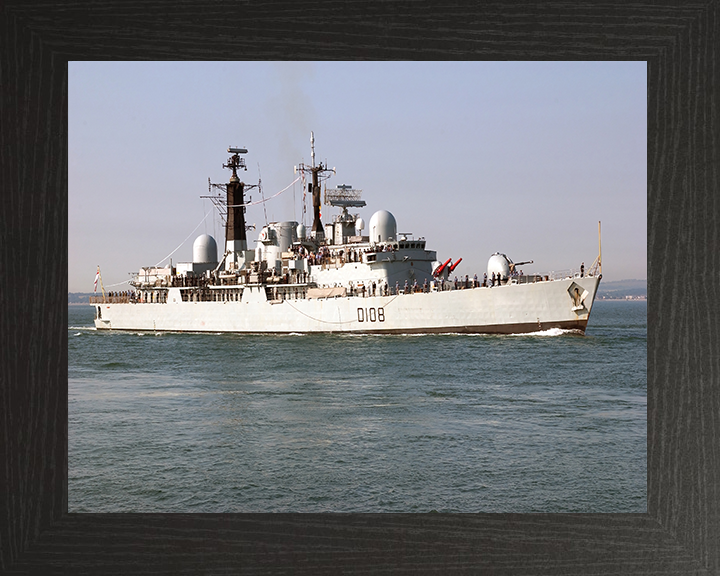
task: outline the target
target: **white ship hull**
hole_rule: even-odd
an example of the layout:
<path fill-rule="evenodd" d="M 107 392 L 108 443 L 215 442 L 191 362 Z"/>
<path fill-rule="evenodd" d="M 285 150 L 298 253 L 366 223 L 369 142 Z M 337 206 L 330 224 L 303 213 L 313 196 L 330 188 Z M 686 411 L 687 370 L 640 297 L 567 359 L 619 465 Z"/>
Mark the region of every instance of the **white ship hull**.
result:
<path fill-rule="evenodd" d="M 321 163 L 310 166 L 302 164 L 295 169 L 309 178 L 307 191 L 312 193 L 313 223 L 310 231 L 296 221 L 266 223 L 259 233 L 254 250 L 248 250 L 245 219 L 244 183 L 238 179 L 237 170 L 244 167 L 245 149 L 229 147 L 228 152 L 234 154 L 223 166 L 233 171 L 229 183 L 217 186 L 227 192 L 225 201 L 211 195 L 225 221 L 225 251 L 219 260 L 215 239 L 204 233 L 193 242 L 193 261 L 141 268 L 130 283 L 134 290 L 90 298 L 96 312 L 95 327 L 105 330 L 260 333 L 525 333 L 557 328 L 585 331 L 602 272 L 600 255 L 585 275 L 584 262 L 578 272 L 525 275 L 519 267 L 534 261 L 516 262 L 496 251 L 490 258 L 481 282 L 477 277 L 449 278 L 463 258 L 438 261 L 436 251 L 427 249 L 425 238 L 398 232 L 396 218 L 386 210 L 378 210 L 371 216 L 365 236 L 365 222 L 347 209 L 365 207 L 359 191 L 346 184 L 325 192 L 325 202 L 343 211 L 324 224 L 321 220 L 321 182 L 334 172 Z"/>
<path fill-rule="evenodd" d="M 573 329 L 584 332 L 595 297 L 600 277 L 576 277 L 572 278 L 498 286 L 368 297 L 352 296 L 289 299 L 269 301 L 263 285 L 245 285 L 237 296 L 238 300 L 214 301 L 182 301 L 179 288 L 169 288 L 165 303 L 104 302 L 91 304 L 96 308 L 96 329 L 148 331 L 217 332 L 246 333 L 303 333 L 322 332 L 373 333 L 528 333 L 552 328 Z M 218 292 L 217 299 L 225 298 Z"/>

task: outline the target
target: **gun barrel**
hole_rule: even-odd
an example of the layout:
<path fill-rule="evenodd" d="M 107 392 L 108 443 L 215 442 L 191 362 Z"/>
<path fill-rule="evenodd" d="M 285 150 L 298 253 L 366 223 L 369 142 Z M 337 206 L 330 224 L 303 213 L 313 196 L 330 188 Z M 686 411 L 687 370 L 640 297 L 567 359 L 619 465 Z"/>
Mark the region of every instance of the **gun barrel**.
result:
<path fill-rule="evenodd" d="M 449 271 L 451 273 L 453 272 L 455 268 L 459 265 L 462 260 L 462 258 L 460 258 L 454 263 L 450 266 Z"/>
<path fill-rule="evenodd" d="M 448 258 L 448 260 L 443 264 L 438 267 L 433 273 L 433 275 L 437 277 L 438 276 L 442 273 L 449 263 L 451 262 L 452 258 Z"/>

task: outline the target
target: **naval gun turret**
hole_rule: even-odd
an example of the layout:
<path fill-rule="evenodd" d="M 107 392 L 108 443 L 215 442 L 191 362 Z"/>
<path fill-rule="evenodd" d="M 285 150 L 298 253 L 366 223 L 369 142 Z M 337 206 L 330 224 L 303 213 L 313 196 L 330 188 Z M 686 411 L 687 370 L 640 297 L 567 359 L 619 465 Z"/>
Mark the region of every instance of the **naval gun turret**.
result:
<path fill-rule="evenodd" d="M 507 280 L 509 276 L 513 275 L 518 266 L 526 264 L 532 264 L 534 261 L 526 261 L 515 263 L 508 257 L 504 254 L 495 252 L 490 258 L 488 262 L 487 273 L 488 277 L 492 277 L 494 273 L 496 278 L 498 278 L 503 281 Z"/>
<path fill-rule="evenodd" d="M 525 261 L 521 262 L 513 263 L 510 264 L 510 273 L 513 274 L 518 266 L 524 265 L 527 264 L 532 264 L 533 260 L 529 261 Z"/>

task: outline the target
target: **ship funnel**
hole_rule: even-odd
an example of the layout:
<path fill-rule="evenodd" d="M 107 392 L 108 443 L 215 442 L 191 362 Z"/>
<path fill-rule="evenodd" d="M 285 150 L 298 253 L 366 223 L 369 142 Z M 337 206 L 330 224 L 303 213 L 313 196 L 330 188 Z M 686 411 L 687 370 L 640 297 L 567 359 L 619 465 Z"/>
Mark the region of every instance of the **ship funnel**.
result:
<path fill-rule="evenodd" d="M 237 177 L 237 170 L 241 168 L 247 170 L 245 160 L 238 155 L 247 153 L 247 149 L 230 146 L 227 151 L 232 155 L 222 167 L 232 169 L 232 174 L 226 187 L 227 200 L 226 235 L 226 251 L 234 254 L 247 249 L 247 242 L 244 212 L 244 183 Z M 233 256 L 230 261 L 235 261 Z"/>

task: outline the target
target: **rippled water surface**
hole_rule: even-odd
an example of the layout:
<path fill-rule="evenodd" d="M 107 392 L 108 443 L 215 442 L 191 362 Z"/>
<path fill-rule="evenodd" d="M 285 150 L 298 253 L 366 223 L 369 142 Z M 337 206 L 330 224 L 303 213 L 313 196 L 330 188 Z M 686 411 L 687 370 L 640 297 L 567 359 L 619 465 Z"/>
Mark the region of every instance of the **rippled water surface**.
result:
<path fill-rule="evenodd" d="M 646 302 L 597 301 L 585 336 L 557 330 L 517 336 L 439 335 L 390 336 L 308 335 L 260 336 L 204 334 L 96 332 L 92 326 L 93 310 L 90 306 L 69 306 L 69 511 L 74 512 L 134 511 L 139 512 L 349 512 L 646 512 Z"/>

